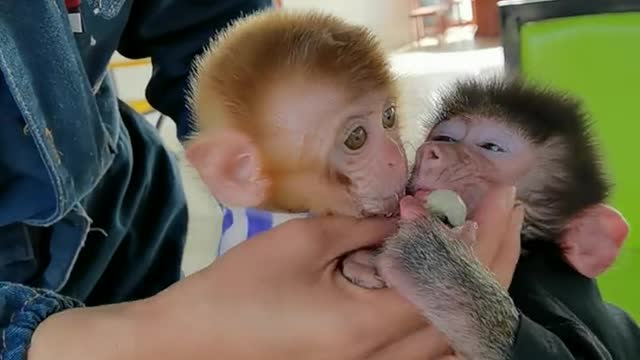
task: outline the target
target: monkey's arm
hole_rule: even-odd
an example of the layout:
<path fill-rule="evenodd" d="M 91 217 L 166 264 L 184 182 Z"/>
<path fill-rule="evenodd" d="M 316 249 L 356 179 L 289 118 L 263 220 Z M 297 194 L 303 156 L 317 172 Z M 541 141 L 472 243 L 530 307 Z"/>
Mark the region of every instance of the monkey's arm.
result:
<path fill-rule="evenodd" d="M 189 117 L 184 95 L 188 85 L 188 76 L 191 69 L 191 61 L 202 52 L 203 48 L 215 33 L 239 16 L 248 14 L 271 5 L 271 0 L 198 1 L 194 0 L 166 0 L 164 1 L 134 1 L 128 23 L 119 43 L 118 52 L 129 58 L 138 58 L 151 57 L 153 62 L 153 73 L 146 91 L 147 99 L 153 107 L 177 122 L 177 136 L 183 140 L 190 130 Z"/>
<path fill-rule="evenodd" d="M 458 239 L 434 217 L 421 217 L 409 222 L 402 223 L 399 232 L 387 241 L 382 254 L 379 259 L 379 268 L 386 283 L 393 287 L 416 305 L 430 322 L 448 337 L 452 347 L 458 354 L 469 360 L 495 360 L 508 358 L 515 339 L 519 323 L 519 314 L 508 293 L 475 258 L 466 244 Z"/>
<path fill-rule="evenodd" d="M 380 269 L 386 282 L 415 304 L 429 321 L 447 336 L 454 350 L 466 360 L 523 359 L 637 359 L 640 355 L 640 330 L 628 315 L 602 302 L 594 282 L 579 275 L 550 250 L 537 252 L 520 260 L 511 285 L 512 297 L 473 256 L 465 244 L 439 228 L 434 219 L 423 219 L 402 224 L 397 235 L 388 240 L 380 261 Z"/>

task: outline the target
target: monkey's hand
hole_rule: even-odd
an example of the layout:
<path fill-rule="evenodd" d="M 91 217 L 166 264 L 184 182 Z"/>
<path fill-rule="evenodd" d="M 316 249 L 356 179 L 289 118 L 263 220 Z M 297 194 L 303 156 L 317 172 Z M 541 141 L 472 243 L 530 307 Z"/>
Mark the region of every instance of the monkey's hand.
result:
<path fill-rule="evenodd" d="M 471 245 L 475 242 L 476 224 L 468 221 L 458 228 L 452 229 L 422 207 L 422 203 L 415 198 L 407 197 L 401 201 L 401 211 L 405 212 L 398 233 L 387 240 L 381 254 L 377 259 L 380 273 L 387 283 L 420 309 L 427 320 L 447 336 L 454 351 L 465 359 L 474 360 L 498 360 L 507 359 L 516 334 L 519 318 L 517 310 L 507 291 L 481 263 L 474 254 Z"/>
<path fill-rule="evenodd" d="M 378 289 L 386 287 L 386 284 L 380 275 L 379 275 L 376 267 L 375 258 L 379 253 L 379 249 L 373 249 L 369 250 L 359 250 L 352 253 L 345 258 L 342 265 L 342 273 L 347 279 L 356 285 L 370 289 Z"/>

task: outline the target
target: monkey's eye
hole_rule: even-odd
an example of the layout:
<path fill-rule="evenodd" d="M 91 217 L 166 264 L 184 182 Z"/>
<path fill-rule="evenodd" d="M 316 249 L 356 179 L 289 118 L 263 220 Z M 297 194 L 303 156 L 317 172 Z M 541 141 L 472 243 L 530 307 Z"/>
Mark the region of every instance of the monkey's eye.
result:
<path fill-rule="evenodd" d="M 484 143 L 479 145 L 480 147 L 493 152 L 505 152 L 505 150 L 497 144 L 488 142 L 489 143 Z"/>
<path fill-rule="evenodd" d="M 433 141 L 444 142 L 456 142 L 456 140 L 451 137 L 444 135 L 433 136 Z"/>
<path fill-rule="evenodd" d="M 395 106 L 391 106 L 385 110 L 383 114 L 383 118 L 382 121 L 383 127 L 387 129 L 391 128 L 395 125 L 396 121 L 396 113 Z"/>
<path fill-rule="evenodd" d="M 352 131 L 347 138 L 344 143 L 350 150 L 357 150 L 361 148 L 365 143 L 367 139 L 367 133 L 365 129 L 361 126 L 359 126 Z"/>

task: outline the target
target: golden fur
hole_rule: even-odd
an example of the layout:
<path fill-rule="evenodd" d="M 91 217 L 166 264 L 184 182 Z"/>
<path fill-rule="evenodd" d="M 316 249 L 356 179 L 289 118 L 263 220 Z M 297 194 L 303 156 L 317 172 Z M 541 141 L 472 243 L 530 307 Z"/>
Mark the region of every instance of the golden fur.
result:
<path fill-rule="evenodd" d="M 297 72 L 309 80 L 330 78 L 336 81 L 338 86 L 344 87 L 356 94 L 360 91 L 375 88 L 392 88 L 394 82 L 384 53 L 375 36 L 364 27 L 350 24 L 336 16 L 314 11 L 301 11 L 267 10 L 247 16 L 236 21 L 217 35 L 196 62 L 191 84 L 190 105 L 195 117 L 194 130 L 203 131 L 220 126 L 231 126 L 252 132 L 263 119 L 258 109 L 263 95 L 280 80 L 290 78 Z"/>

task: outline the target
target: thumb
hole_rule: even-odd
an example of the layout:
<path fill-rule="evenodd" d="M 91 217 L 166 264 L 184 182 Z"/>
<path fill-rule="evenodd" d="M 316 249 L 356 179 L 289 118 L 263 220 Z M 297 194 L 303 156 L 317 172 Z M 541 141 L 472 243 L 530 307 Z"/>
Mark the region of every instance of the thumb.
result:
<path fill-rule="evenodd" d="M 496 255 L 491 266 L 492 272 L 496 275 L 496 279 L 506 288 L 510 286 L 517 263 L 521 253 L 521 247 L 520 236 L 524 215 L 524 209 L 522 205 L 517 205 L 514 209 L 511 216 L 507 231 L 504 235 L 505 237 L 501 243 L 501 246 Z"/>
<path fill-rule="evenodd" d="M 508 222 L 511 216 L 515 203 L 516 188 L 512 186 L 500 186 L 491 189 L 487 192 L 473 216 L 473 220 L 477 222 L 478 228 L 476 232 L 475 251 L 478 258 L 484 263 L 490 263 L 498 247 L 502 245 L 500 241 L 507 230 Z"/>
<path fill-rule="evenodd" d="M 389 235 L 397 229 L 396 222 L 390 219 L 376 218 L 360 219 L 343 216 L 318 216 L 309 218 L 291 220 L 255 237 L 253 241 L 248 242 L 247 246 L 261 247 L 263 254 L 269 252 L 265 248 L 277 248 L 278 257 L 282 258 L 297 259 L 302 262 L 309 263 L 325 264 L 355 250 L 374 246 L 379 244 Z"/>
<path fill-rule="evenodd" d="M 323 254 L 323 257 L 328 260 L 334 259 L 356 250 L 380 245 L 385 238 L 397 230 L 397 221 L 384 218 L 371 218 L 359 219 L 348 217 L 336 216 L 318 218 L 317 225 L 322 228 L 323 239 L 319 239 L 318 245 Z"/>

